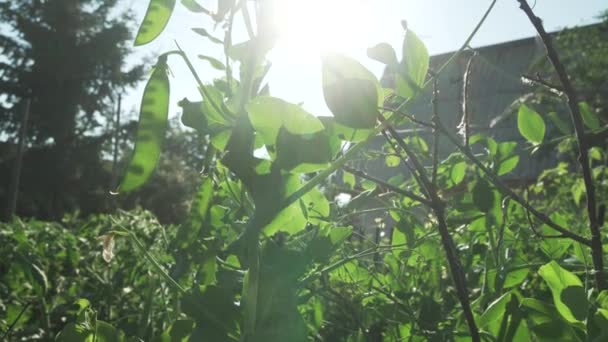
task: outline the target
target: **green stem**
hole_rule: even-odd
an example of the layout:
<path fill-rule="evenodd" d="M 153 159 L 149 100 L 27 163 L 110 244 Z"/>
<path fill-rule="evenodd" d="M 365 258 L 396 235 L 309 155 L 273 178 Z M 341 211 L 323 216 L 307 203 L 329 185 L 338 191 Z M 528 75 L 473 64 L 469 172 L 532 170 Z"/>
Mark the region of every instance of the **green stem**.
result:
<path fill-rule="evenodd" d="M 144 254 L 146 258 L 152 265 L 156 270 L 168 283 L 171 287 L 183 294 L 187 292 L 183 287 L 168 274 L 153 256 L 149 253 L 147 249 L 135 235 L 132 231 L 125 227 L 121 224 L 115 221 L 114 220 L 114 224 L 122 228 L 123 232 L 127 234 L 134 241 L 136 245 Z"/>

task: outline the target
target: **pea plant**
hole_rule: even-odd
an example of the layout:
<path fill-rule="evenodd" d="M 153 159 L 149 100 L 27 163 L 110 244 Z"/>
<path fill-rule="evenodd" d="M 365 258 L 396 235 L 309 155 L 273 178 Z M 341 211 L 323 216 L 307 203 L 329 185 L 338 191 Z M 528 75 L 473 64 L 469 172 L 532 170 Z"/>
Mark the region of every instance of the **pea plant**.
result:
<path fill-rule="evenodd" d="M 185 63 L 195 80 L 202 99 L 181 100 L 183 124 L 196 130 L 206 149 L 205 164 L 187 223 L 181 225 L 168 247 L 173 258 L 160 261 L 144 250 L 146 258 L 170 287 L 172 319 L 141 338 L 170 341 L 366 341 L 471 340 L 475 341 L 602 340 L 608 336 L 608 295 L 603 262 L 605 194 L 606 151 L 588 146 L 589 121 L 602 124 L 588 105 L 578 102 L 576 92 L 548 34 L 525 0 L 517 1 L 541 37 L 559 80 L 559 96 L 565 100 L 575 132 L 563 136 L 574 141 L 581 176 L 565 163 L 544 172 L 526 189 L 512 189 L 503 180 L 518 164 L 515 141 L 496 142 L 489 134 L 475 133 L 467 113 L 466 79 L 461 129 L 444 125 L 438 111 L 438 79 L 445 68 L 465 51 L 497 1 L 493 1 L 464 45 L 444 64 L 431 71 L 428 51 L 415 32 L 406 26 L 400 59 L 393 47 L 384 42 L 368 49 L 369 57 L 384 64 L 395 77 L 394 88 L 385 88 L 360 62 L 342 54 L 329 54 L 322 56 L 322 90 L 332 117 L 314 116 L 298 105 L 273 97 L 264 79 L 270 67 L 266 57 L 277 41 L 278 32 L 268 19 L 273 1 L 218 0 L 217 12 L 209 11 L 193 0 L 183 0 L 180 4 L 223 28 L 224 37 L 217 37 L 200 27 L 193 30 L 223 48 L 225 59 L 199 56 L 226 75 L 206 84 L 182 48 L 160 54 L 144 90 L 134 153 L 116 193 L 126 193 L 144 185 L 153 172 L 162 149 L 169 109 L 169 63 Z M 161 35 L 176 5 L 176 0 L 151 0 L 134 44 L 144 45 Z M 60 340 L 126 339 L 121 332 L 84 314 L 59 335 Z M 529 105 L 522 104 L 517 114 L 518 130 L 532 149 L 545 142 L 545 119 Z M 362 162 L 376 159 L 394 171 L 395 177 L 384 181 L 361 167 Z M 409 106 L 422 94 L 431 92 L 431 113 L 412 113 Z M 366 228 L 354 224 L 359 216 L 381 211 L 383 218 Z M 239 19 L 249 39 L 234 45 L 232 32 Z M 118 237 L 135 236 L 130 227 L 117 223 L 113 232 Z M 348 204 L 338 204 L 333 197 L 342 192 L 353 196 Z M 441 157 L 438 146 L 449 143 L 454 153 Z M 569 195 L 572 184 L 579 184 L 579 198 Z"/>

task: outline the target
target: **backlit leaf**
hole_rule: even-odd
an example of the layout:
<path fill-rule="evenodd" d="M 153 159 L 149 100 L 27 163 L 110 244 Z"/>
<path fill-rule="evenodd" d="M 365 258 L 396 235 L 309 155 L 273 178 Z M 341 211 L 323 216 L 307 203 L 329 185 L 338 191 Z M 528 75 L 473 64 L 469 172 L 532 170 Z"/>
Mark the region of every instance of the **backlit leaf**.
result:
<path fill-rule="evenodd" d="M 401 65 L 396 76 L 396 94 L 405 98 L 411 98 L 423 86 L 429 66 L 429 54 L 425 45 L 414 32 L 408 29 L 405 36 L 402 49 L 403 56 L 402 57 Z"/>
<path fill-rule="evenodd" d="M 543 141 L 545 133 L 545 124 L 543 118 L 536 112 L 525 105 L 521 105 L 518 112 L 518 128 L 521 135 L 529 141 L 534 144 L 539 144 Z"/>
<path fill-rule="evenodd" d="M 574 274 L 564 269 L 556 261 L 552 261 L 540 267 L 539 274 L 545 281 L 551 290 L 556 308 L 563 318 L 572 323 L 580 322 L 586 319 L 587 314 L 588 302 L 582 281 Z"/>
<path fill-rule="evenodd" d="M 325 102 L 333 114 L 336 121 L 348 127 L 360 129 L 369 129 L 375 126 L 378 113 L 378 106 L 382 103 L 383 91 L 374 75 L 358 62 L 346 56 L 336 54 L 324 56 L 322 68 L 322 82 Z"/>
<path fill-rule="evenodd" d="M 369 58 L 376 60 L 390 67 L 395 67 L 398 63 L 397 57 L 395 51 L 391 45 L 387 43 L 380 43 L 367 49 L 367 54 Z"/>
<path fill-rule="evenodd" d="M 597 129 L 599 128 L 601 124 L 596 113 L 591 108 L 588 103 L 584 102 L 580 102 L 578 105 L 582 116 L 583 121 L 586 126 L 591 129 Z"/>

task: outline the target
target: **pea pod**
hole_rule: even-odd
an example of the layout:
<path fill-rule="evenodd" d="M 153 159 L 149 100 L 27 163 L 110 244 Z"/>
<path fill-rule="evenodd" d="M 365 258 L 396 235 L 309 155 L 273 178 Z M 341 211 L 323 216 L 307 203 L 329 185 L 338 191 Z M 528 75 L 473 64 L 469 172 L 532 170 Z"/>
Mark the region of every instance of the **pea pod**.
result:
<path fill-rule="evenodd" d="M 159 36 L 166 26 L 174 9 L 176 1 L 174 0 L 150 0 L 145 16 L 139 28 L 135 41 L 135 46 L 145 45 L 145 44 L 149 43 Z"/>
<path fill-rule="evenodd" d="M 118 188 L 118 192 L 128 192 L 136 189 L 145 184 L 152 174 L 157 164 L 160 154 L 161 148 L 165 138 L 168 118 L 170 89 L 167 72 L 166 57 L 162 57 L 158 62 L 146 86 L 143 94 L 138 127 L 135 144 L 135 149 L 127 170 L 126 174 Z"/>

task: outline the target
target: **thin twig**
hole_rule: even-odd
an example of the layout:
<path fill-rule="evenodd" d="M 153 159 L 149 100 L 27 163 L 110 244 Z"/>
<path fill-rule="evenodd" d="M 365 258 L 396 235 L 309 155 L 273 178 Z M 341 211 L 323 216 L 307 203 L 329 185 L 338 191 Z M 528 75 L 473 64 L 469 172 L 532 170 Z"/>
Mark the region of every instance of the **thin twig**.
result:
<path fill-rule="evenodd" d="M 564 66 L 561 62 L 557 52 L 554 47 L 551 38 L 544 28 L 541 19 L 535 15 L 526 0 L 518 0 L 520 7 L 525 13 L 537 31 L 546 49 L 547 55 L 557 73 L 559 79 L 564 91 L 574 127 L 576 137 L 578 142 L 579 154 L 578 160 L 581 166 L 586 193 L 587 209 L 589 220 L 591 236 L 591 245 L 595 274 L 596 284 L 599 290 L 607 289 L 607 285 L 604 276 L 602 243 L 595 193 L 595 188 L 592 176 L 588 154 L 589 148 L 584 130 L 583 119 L 578 104 L 578 97 L 576 91 L 571 82 Z"/>
<path fill-rule="evenodd" d="M 21 318 L 23 314 L 31 304 L 33 302 L 27 302 L 22 308 L 18 315 L 17 316 L 13 321 L 5 332 L 0 339 L 1 340 L 5 340 L 6 337 L 8 341 L 10 337 L 10 335 L 15 326 Z"/>
<path fill-rule="evenodd" d="M 464 74 L 463 81 L 463 88 L 462 111 L 462 118 L 460 123 L 458 127 L 459 131 L 463 136 L 464 146 L 468 147 L 469 145 L 470 132 L 471 112 L 469 105 L 471 78 L 471 76 L 473 63 L 478 52 L 474 52 L 470 58 L 467 64 L 466 70 Z"/>
<path fill-rule="evenodd" d="M 384 106 L 379 108 L 382 109 L 380 110 L 391 112 L 397 114 L 406 118 L 419 125 L 430 128 L 433 128 L 433 124 L 429 122 L 423 121 L 419 119 L 417 119 L 412 115 L 396 109 L 392 109 L 389 107 Z"/>
<path fill-rule="evenodd" d="M 437 189 L 432 185 L 427 176 L 424 167 L 407 145 L 391 125 L 387 123 L 383 116 L 379 114 L 378 119 L 397 142 L 400 147 L 412 162 L 414 167 L 418 172 L 421 186 L 427 193 L 431 202 L 431 207 L 437 220 L 438 229 L 445 252 L 449 267 L 456 290 L 471 336 L 472 342 L 477 342 L 481 341 L 478 328 L 476 324 L 469 300 L 469 293 L 465 273 L 460 262 L 455 243 L 448 229 L 445 212 L 445 205 L 437 193 Z M 437 119 L 438 127 L 441 121 Z"/>
<path fill-rule="evenodd" d="M 560 97 L 564 96 L 563 88 L 556 85 L 554 85 L 545 80 L 538 74 L 538 73 L 534 76 L 523 74 L 521 77 L 524 82 L 524 83 L 528 83 L 534 85 L 538 85 L 542 86 L 546 88 L 551 92 Z"/>
<path fill-rule="evenodd" d="M 499 177 L 482 163 L 471 151 L 471 150 L 462 145 L 457 138 L 453 136 L 442 124 L 438 127 L 444 135 L 470 160 L 486 175 L 491 183 L 504 195 L 509 197 L 519 204 L 524 208 L 529 211 L 538 219 L 552 228 L 561 233 L 566 237 L 588 246 L 591 246 L 591 241 L 579 235 L 569 231 L 565 228 L 556 223 L 543 213 L 540 212 L 533 207 L 524 199 L 512 190 L 506 185 L 502 181 Z"/>
<path fill-rule="evenodd" d="M 436 188 L 437 184 L 437 174 L 439 158 L 439 132 L 436 127 L 439 120 L 438 107 L 438 82 L 436 77 L 433 82 L 433 87 L 432 106 L 433 110 L 432 119 L 434 127 L 433 130 L 433 144 L 432 167 L 432 176 L 431 181 L 434 188 Z"/>
<path fill-rule="evenodd" d="M 426 205 L 428 206 L 432 205 L 430 201 L 410 191 L 392 185 L 361 170 L 356 169 L 346 165 L 342 168 L 350 173 L 357 176 L 371 181 L 375 183 L 379 186 L 387 190 L 395 192 Z"/>

